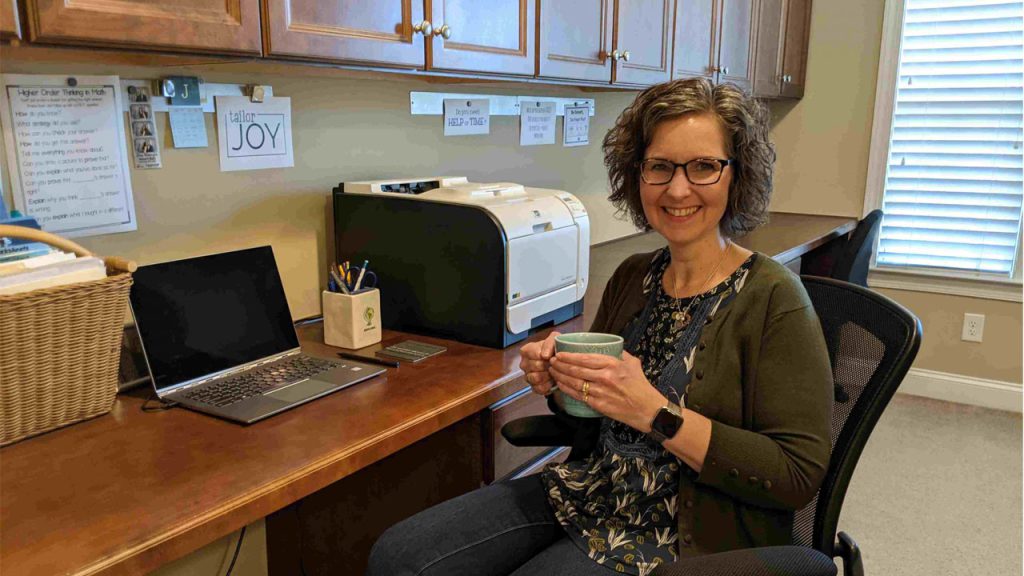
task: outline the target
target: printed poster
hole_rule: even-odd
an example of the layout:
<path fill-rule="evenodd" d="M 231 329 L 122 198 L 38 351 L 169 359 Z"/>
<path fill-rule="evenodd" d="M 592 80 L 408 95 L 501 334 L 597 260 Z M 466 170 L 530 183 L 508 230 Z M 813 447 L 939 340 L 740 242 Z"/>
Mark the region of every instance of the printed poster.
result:
<path fill-rule="evenodd" d="M 262 103 L 254 103 L 246 96 L 215 96 L 221 171 L 231 171 L 294 167 L 290 97 L 266 97 Z"/>
<path fill-rule="evenodd" d="M 78 237 L 136 230 L 137 224 L 129 173 L 122 96 L 118 76 L 18 75 L 1 75 L 0 112 L 11 174 L 15 207 L 27 216 L 35 217 L 44 230 L 67 237 Z"/>

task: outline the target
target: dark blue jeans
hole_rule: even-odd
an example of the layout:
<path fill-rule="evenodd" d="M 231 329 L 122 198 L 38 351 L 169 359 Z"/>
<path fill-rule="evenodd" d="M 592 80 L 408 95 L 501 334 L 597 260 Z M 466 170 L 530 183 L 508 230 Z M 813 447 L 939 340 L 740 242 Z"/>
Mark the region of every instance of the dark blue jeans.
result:
<path fill-rule="evenodd" d="M 541 576 L 610 576 L 614 570 L 601 566 L 592 560 L 570 540 L 555 518 L 539 475 L 488 486 L 432 507 L 393 526 L 378 539 L 371 552 L 367 576 Z"/>

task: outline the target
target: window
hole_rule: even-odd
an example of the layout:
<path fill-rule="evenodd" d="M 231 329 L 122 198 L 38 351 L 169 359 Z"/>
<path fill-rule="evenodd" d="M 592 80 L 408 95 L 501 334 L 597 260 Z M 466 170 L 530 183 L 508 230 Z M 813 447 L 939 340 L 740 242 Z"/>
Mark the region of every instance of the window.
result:
<path fill-rule="evenodd" d="M 869 201 L 885 210 L 876 256 L 877 269 L 915 270 L 957 277 L 1011 278 L 1020 252 L 1022 201 L 1024 197 L 1024 103 L 1024 1 L 1010 0 L 889 0 L 881 55 L 869 182 Z"/>

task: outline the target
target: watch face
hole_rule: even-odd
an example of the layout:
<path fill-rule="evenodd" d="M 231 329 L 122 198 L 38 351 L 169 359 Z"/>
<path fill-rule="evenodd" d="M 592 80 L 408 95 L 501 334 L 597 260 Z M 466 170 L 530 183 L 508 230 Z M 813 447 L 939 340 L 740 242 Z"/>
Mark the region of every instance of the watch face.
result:
<path fill-rule="evenodd" d="M 662 407 L 659 411 L 657 415 L 652 423 L 651 428 L 667 438 L 671 438 L 677 433 L 682 422 L 682 418 L 666 407 Z"/>

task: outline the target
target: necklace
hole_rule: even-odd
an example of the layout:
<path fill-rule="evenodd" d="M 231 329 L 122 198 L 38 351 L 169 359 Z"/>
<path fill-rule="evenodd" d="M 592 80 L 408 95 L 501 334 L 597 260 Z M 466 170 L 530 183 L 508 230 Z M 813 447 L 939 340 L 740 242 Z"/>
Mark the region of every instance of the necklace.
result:
<path fill-rule="evenodd" d="M 687 327 L 693 319 L 690 313 L 691 308 L 703 293 L 709 289 L 709 283 L 717 272 L 725 258 L 731 247 L 732 243 L 728 241 L 724 250 L 723 248 L 722 254 L 717 263 L 703 283 L 702 289 L 690 299 L 686 306 L 680 309 L 679 299 L 675 298 L 676 311 L 673 312 L 671 316 L 674 322 L 673 330 L 677 332 Z M 677 286 L 674 286 L 672 291 L 676 291 Z"/>

